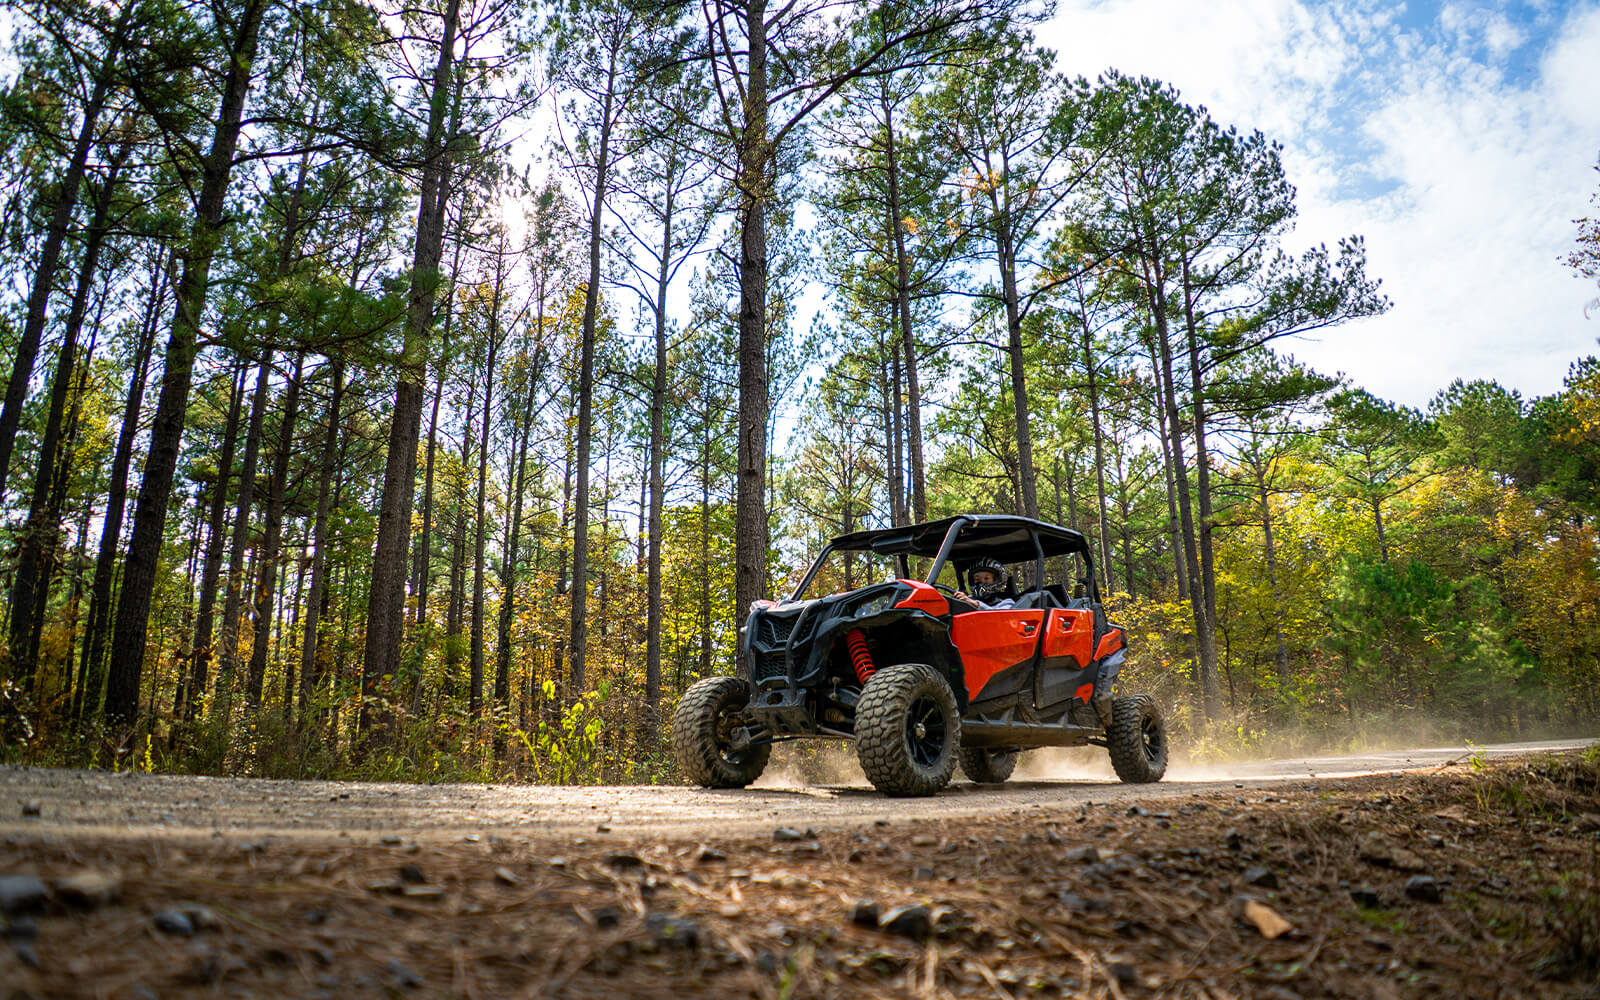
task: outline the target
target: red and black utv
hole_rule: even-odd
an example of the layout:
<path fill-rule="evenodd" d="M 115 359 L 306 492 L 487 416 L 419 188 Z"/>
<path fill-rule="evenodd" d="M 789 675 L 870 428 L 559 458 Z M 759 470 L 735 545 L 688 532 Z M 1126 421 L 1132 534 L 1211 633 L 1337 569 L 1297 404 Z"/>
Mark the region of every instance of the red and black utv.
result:
<path fill-rule="evenodd" d="M 894 796 L 932 795 L 949 783 L 957 763 L 974 782 L 1002 782 L 1010 776 L 1020 751 L 1041 746 L 1106 745 L 1117 775 L 1126 782 L 1154 782 L 1164 775 L 1169 743 L 1157 703 L 1145 695 L 1119 696 L 1113 691 L 1126 651 L 1126 631 L 1104 617 L 1089 545 L 1080 532 L 1017 516 L 963 515 L 911 526 L 851 533 L 829 542 L 785 602 L 756 602 L 740 635 L 751 676 L 703 678 L 686 691 L 673 718 L 674 756 L 690 780 L 707 787 L 744 787 L 761 775 L 774 742 L 807 738 L 855 739 L 861 767 L 876 789 Z M 979 563 L 1002 570 L 1004 594 L 987 604 L 962 598 Z"/>

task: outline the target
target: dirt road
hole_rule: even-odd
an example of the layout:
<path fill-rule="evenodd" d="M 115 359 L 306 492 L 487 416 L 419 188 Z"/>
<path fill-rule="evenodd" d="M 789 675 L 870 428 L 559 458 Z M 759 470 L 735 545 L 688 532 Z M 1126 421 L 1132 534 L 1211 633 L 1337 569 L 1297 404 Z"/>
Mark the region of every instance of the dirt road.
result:
<path fill-rule="evenodd" d="M 1432 998 L 1600 998 L 1600 764 L 1576 742 L 1280 761 L 1211 771 L 1179 768 L 1157 787 L 1114 784 L 1087 755 L 1040 756 L 1017 782 L 994 790 L 959 783 L 931 800 L 886 800 L 858 781 L 803 786 L 779 770 L 769 786 L 731 794 L 680 788 L 550 788 L 283 782 L 7 769 L 0 780 L 0 994 L 9 997 L 373 997 L 750 998 L 754 1000 L 890 998 L 1279 1000 Z"/>
<path fill-rule="evenodd" d="M 717 792 L 683 787 L 571 787 L 500 785 L 439 785 L 238 779 L 16 768 L 0 769 L 0 834 L 118 836 L 193 835 L 381 838 L 388 835 L 432 842 L 469 836 L 543 836 L 595 832 L 602 826 L 619 834 L 694 834 L 756 831 L 779 826 L 822 828 L 866 825 L 884 817 L 904 821 L 981 817 L 1060 808 L 1086 802 L 1154 801 L 1234 789 L 1234 785 L 1433 769 L 1476 753 L 1481 760 L 1581 748 L 1591 741 L 1573 740 L 1475 747 L 1453 746 L 1206 767 L 1175 765 L 1164 782 L 1150 787 L 1118 784 L 1101 750 L 1042 751 L 1024 756 L 1017 780 L 1000 787 L 978 787 L 960 780 L 934 799 L 889 800 L 873 791 L 856 771 L 851 782 L 845 754 L 844 783 L 802 784 L 792 767 L 775 766 L 755 789 Z"/>

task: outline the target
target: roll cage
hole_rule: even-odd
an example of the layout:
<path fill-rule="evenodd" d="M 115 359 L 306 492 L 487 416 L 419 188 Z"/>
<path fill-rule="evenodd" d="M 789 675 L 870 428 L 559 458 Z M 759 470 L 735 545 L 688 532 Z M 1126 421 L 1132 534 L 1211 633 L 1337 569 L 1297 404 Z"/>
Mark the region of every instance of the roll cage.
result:
<path fill-rule="evenodd" d="M 1005 564 L 1034 561 L 1033 586 L 1022 595 L 1035 594 L 1034 602 L 1043 602 L 1047 591 L 1045 560 L 1054 556 L 1075 555 L 1082 558 L 1085 569 L 1085 596 L 1098 606 L 1100 599 L 1091 549 L 1084 535 L 1074 530 L 1025 517 L 1004 515 L 960 515 L 915 525 L 856 532 L 834 538 L 819 553 L 789 599 L 798 602 L 833 552 L 867 552 L 895 557 L 899 578 L 911 579 L 910 556 L 932 557 L 933 561 L 923 582 L 934 584 L 948 563 L 953 563 L 959 581 L 967 586 L 966 569 L 980 558 L 991 558 Z M 1055 595 L 1064 607 L 1067 603 L 1066 594 Z"/>

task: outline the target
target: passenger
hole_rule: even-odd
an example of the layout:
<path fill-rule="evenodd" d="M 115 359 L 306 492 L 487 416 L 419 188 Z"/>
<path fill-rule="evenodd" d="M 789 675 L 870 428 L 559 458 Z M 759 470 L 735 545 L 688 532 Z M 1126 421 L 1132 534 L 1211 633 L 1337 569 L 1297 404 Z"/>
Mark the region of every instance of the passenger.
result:
<path fill-rule="evenodd" d="M 1004 567 L 994 559 L 986 558 L 978 561 L 969 568 L 968 577 L 974 593 L 970 596 L 958 590 L 953 596 L 983 609 L 998 610 L 1013 608 L 1014 600 L 1006 595 L 1006 586 L 1004 582 Z"/>

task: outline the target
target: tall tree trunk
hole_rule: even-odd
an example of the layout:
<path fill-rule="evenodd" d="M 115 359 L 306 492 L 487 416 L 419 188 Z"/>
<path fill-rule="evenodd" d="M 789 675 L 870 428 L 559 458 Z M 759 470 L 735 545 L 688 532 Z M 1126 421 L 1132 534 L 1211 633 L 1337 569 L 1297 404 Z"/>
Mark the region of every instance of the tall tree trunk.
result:
<path fill-rule="evenodd" d="M 253 396 L 231 534 L 228 569 L 226 580 L 220 646 L 220 665 L 213 711 L 219 718 L 226 718 L 231 709 L 233 689 L 239 666 L 239 640 L 246 572 L 245 555 L 249 539 L 250 515 L 253 507 L 260 448 L 274 352 L 270 346 L 265 350 L 258 372 Z"/>
<path fill-rule="evenodd" d="M 447 135 L 445 117 L 454 65 L 460 0 L 447 0 L 433 78 L 416 233 L 398 379 L 390 429 L 369 592 L 362 674 L 362 730 L 369 728 L 376 718 L 371 707 L 383 676 L 397 676 L 403 627 L 405 588 L 416 458 L 429 342 L 442 254 L 444 219 L 450 189 L 449 168 L 453 135 Z"/>
<path fill-rule="evenodd" d="M 224 548 L 227 486 L 231 477 L 241 415 L 245 369 L 240 369 L 234 376 L 219 462 L 207 520 L 207 543 L 202 569 L 195 637 L 193 643 L 193 684 L 190 697 L 185 701 L 183 717 L 191 721 L 203 700 L 212 652 L 216 597 Z"/>
<path fill-rule="evenodd" d="M 35 672 L 49 588 L 49 569 L 59 532 L 59 504 L 51 504 L 51 490 L 62 455 L 62 433 L 70 387 L 79 374 L 77 342 L 97 271 L 100 254 L 107 234 L 109 212 L 116 189 L 116 179 L 128 150 L 126 145 L 115 154 L 104 181 L 95 194 L 90 223 L 52 381 L 44 432 L 41 441 L 27 517 L 18 540 L 18 552 L 9 604 L 11 617 L 8 646 L 13 676 L 24 690 L 29 687 Z"/>
<path fill-rule="evenodd" d="M 571 598 L 570 659 L 570 698 L 580 698 L 585 688 L 587 629 L 586 620 L 588 581 L 588 535 L 594 353 L 598 314 L 601 246 L 604 208 L 608 178 L 617 53 L 613 47 L 602 105 L 598 155 L 596 160 L 589 229 L 588 276 L 585 292 L 579 376 L 576 475 L 576 493 L 573 524 L 573 585 Z"/>
<path fill-rule="evenodd" d="M 151 430 L 151 444 L 135 513 L 132 537 L 128 548 L 111 649 L 111 666 L 104 712 L 107 723 L 119 727 L 132 723 L 137 712 L 151 604 L 170 495 L 182 436 L 210 270 L 225 224 L 226 196 L 257 47 L 259 29 L 270 0 L 245 0 L 234 24 L 217 122 L 210 149 L 204 161 L 196 215 L 176 293 L 176 308 L 167 347 L 160 394 Z"/>
<path fill-rule="evenodd" d="M 1200 639 L 1203 675 L 1208 685 L 1215 685 L 1217 676 L 1215 573 L 1213 543 L 1213 514 L 1209 454 L 1206 442 L 1206 421 L 1205 396 L 1199 354 L 1199 333 L 1193 307 L 1193 295 L 1187 258 L 1182 259 L 1181 272 L 1191 389 L 1191 407 L 1195 441 L 1196 484 L 1199 512 L 1196 527 L 1200 577 L 1200 590 L 1204 611 L 1201 621 L 1205 630 Z"/>
<path fill-rule="evenodd" d="M 1111 552 L 1110 532 L 1107 512 L 1103 434 L 1100 405 L 1098 372 L 1094 361 L 1093 340 L 1089 325 L 1087 307 L 1079 310 L 1082 327 L 1082 340 L 1094 446 L 1096 476 L 1098 527 L 1100 542 L 1098 555 L 1100 559 L 1107 593 L 1114 590 L 1114 565 Z M 1078 290 L 1081 304 L 1083 292 L 1080 280 Z"/>
<path fill-rule="evenodd" d="M 883 106 L 885 117 L 885 163 L 888 187 L 890 232 L 895 257 L 896 277 L 895 311 L 898 322 L 906 376 L 907 398 L 906 416 L 913 520 L 918 523 L 926 522 L 928 515 L 925 485 L 925 471 L 920 410 L 921 394 L 918 366 L 918 353 L 912 321 L 909 256 L 905 244 L 899 184 L 898 154 L 892 110 L 886 101 Z"/>
<path fill-rule="evenodd" d="M 659 272 L 657 278 L 653 336 L 654 352 L 651 390 L 648 482 L 649 492 L 647 567 L 646 677 L 644 734 L 650 745 L 658 744 L 660 739 L 662 594 L 662 558 L 664 499 L 665 408 L 667 388 L 667 352 L 666 299 L 669 281 L 674 207 L 672 182 L 667 182 Z"/>
<path fill-rule="evenodd" d="M 93 71 L 91 92 L 82 110 L 82 120 L 65 173 L 61 177 L 30 288 L 23 331 L 15 349 L 11 374 L 0 410 L 0 501 L 5 497 L 9 483 L 10 464 L 27 391 L 46 324 L 49 299 L 53 291 L 62 250 L 95 139 L 95 133 L 111 87 L 114 67 L 119 58 L 136 4 L 127 2 L 122 7 L 102 57 Z"/>
<path fill-rule="evenodd" d="M 116 571 L 116 558 L 125 510 L 127 480 L 145 387 L 153 357 L 153 348 L 158 322 L 169 284 L 169 267 L 158 264 L 136 349 L 133 375 L 125 402 L 113 459 L 86 624 L 86 636 L 71 714 L 75 721 L 99 711 L 104 679 L 105 651 L 110 639 L 113 583 Z M 167 257 L 169 266 L 175 258 L 175 252 Z"/>
<path fill-rule="evenodd" d="M 486 512 L 488 456 L 492 410 L 492 393 L 499 338 L 498 331 L 493 328 L 499 307 L 499 283 L 491 304 L 491 324 L 484 383 L 484 401 L 479 442 L 474 559 L 474 575 L 470 659 L 469 711 L 474 720 L 481 719 L 483 711 L 485 597 L 485 548 L 488 520 Z"/>
<path fill-rule="evenodd" d="M 1199 564 L 1195 536 L 1195 526 L 1183 445 L 1182 424 L 1175 391 L 1164 277 L 1157 262 L 1151 261 L 1152 279 L 1149 286 L 1152 295 L 1160 363 L 1159 375 L 1165 400 L 1173 476 L 1177 497 L 1185 567 L 1190 586 L 1189 595 L 1197 646 L 1196 681 L 1206 719 L 1215 719 L 1220 707 L 1220 684 L 1216 672 L 1212 637 L 1202 588 L 1198 586 Z"/>
<path fill-rule="evenodd" d="M 496 727 L 494 747 L 497 757 L 503 757 L 505 750 L 504 726 L 509 722 L 512 639 L 516 608 L 516 577 L 523 518 L 523 505 L 528 445 L 532 434 L 533 400 L 542 369 L 543 349 L 542 343 L 536 349 L 526 386 L 525 407 L 514 450 L 514 472 L 512 476 L 512 502 L 501 574 L 502 598 L 499 621 L 494 692 L 494 699 L 501 716 Z"/>
<path fill-rule="evenodd" d="M 1148 344 L 1153 376 L 1154 403 L 1158 422 L 1158 436 L 1162 459 L 1162 471 L 1167 500 L 1168 518 L 1166 534 L 1169 542 L 1174 563 L 1174 580 L 1179 600 L 1189 600 L 1189 587 L 1177 503 L 1177 486 L 1173 468 L 1171 444 L 1174 432 L 1168 421 L 1167 398 L 1162 386 L 1160 355 L 1156 340 L 1152 334 Z"/>
<path fill-rule="evenodd" d="M 1020 514 L 1032 518 L 1039 518 L 1027 387 L 1019 294 L 1017 287 L 1015 253 L 1006 217 L 1000 207 L 996 205 L 995 237 L 1008 337 L 1007 348 L 1016 430 Z"/>
<path fill-rule="evenodd" d="M 421 535 L 415 555 L 413 590 L 415 598 L 415 623 L 419 626 L 425 622 L 428 599 L 429 567 L 431 556 L 431 536 L 434 508 L 435 461 L 439 412 L 449 360 L 449 345 L 454 316 L 454 293 L 460 261 L 460 242 L 454 250 L 449 289 L 445 298 L 437 378 L 430 416 L 426 460 Z"/>
<path fill-rule="evenodd" d="M 753 602 L 764 595 L 767 584 L 768 519 L 766 501 L 767 423 L 770 417 L 767 360 L 766 301 L 768 264 L 766 226 L 766 209 L 774 151 L 768 136 L 768 106 L 766 0 L 747 0 L 744 17 L 748 49 L 739 163 L 736 182 L 740 233 L 739 269 L 740 297 L 738 326 L 739 406 L 737 441 L 734 615 L 741 621 Z M 749 677 L 751 665 L 740 655 L 739 674 Z"/>
<path fill-rule="evenodd" d="M 305 605 L 300 665 L 299 718 L 304 726 L 310 700 L 318 679 L 321 648 L 320 629 L 325 598 L 329 521 L 331 513 L 331 487 L 337 459 L 340 413 L 344 389 L 344 359 L 337 353 L 330 362 L 332 386 L 317 487 L 317 503 L 311 543 L 312 553 L 310 590 Z"/>
<path fill-rule="evenodd" d="M 254 636 L 248 674 L 248 704 L 253 711 L 261 708 L 279 568 L 284 502 L 290 457 L 293 453 L 295 427 L 298 417 L 301 378 L 305 353 L 303 349 L 296 353 L 294 365 L 289 377 L 268 495 L 264 536 L 255 603 Z"/>

